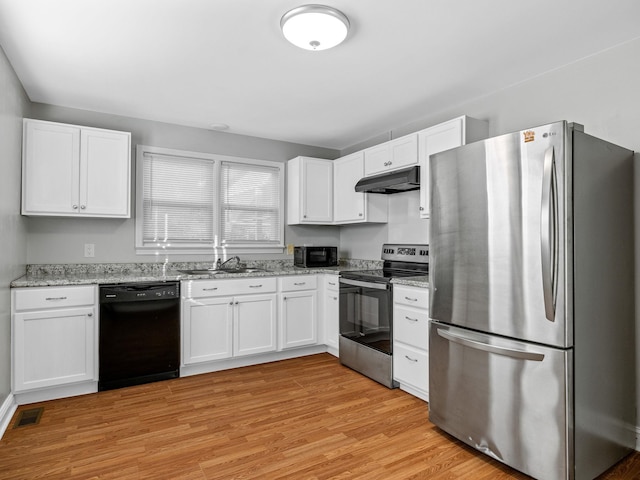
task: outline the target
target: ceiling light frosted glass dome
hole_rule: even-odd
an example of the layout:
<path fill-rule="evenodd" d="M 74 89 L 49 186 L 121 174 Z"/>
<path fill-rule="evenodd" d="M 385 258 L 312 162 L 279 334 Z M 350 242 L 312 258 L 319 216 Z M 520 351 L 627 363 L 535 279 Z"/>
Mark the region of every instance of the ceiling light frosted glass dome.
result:
<path fill-rule="evenodd" d="M 280 24 L 284 35 L 287 40 L 298 47 L 309 50 L 326 50 L 339 44 L 346 38 L 350 24 L 346 16 L 341 12 L 331 7 L 320 5 L 304 5 L 296 8 L 286 13 L 282 18 Z"/>

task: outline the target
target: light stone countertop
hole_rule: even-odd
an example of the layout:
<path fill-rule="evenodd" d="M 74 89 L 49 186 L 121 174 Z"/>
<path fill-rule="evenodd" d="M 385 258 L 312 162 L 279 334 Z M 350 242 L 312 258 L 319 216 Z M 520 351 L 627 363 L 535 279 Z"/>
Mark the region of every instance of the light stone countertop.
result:
<path fill-rule="evenodd" d="M 392 283 L 395 285 L 401 285 L 417 287 L 422 288 L 429 288 L 429 275 L 419 275 L 421 276 L 410 277 L 406 277 L 396 278 L 392 279 Z"/>
<path fill-rule="evenodd" d="M 246 268 L 263 268 L 267 271 L 239 273 L 198 274 L 194 275 L 182 273 L 177 270 L 207 268 L 210 264 L 80 264 L 58 265 L 27 265 L 27 273 L 11 282 L 10 288 L 81 285 L 187 280 L 208 279 L 228 279 L 254 277 L 266 277 L 311 274 L 333 274 L 338 275 L 341 270 L 348 270 L 372 268 L 376 261 L 368 261 L 349 260 L 336 267 L 306 268 L 294 267 L 292 262 L 281 261 L 267 262 L 252 262 Z"/>

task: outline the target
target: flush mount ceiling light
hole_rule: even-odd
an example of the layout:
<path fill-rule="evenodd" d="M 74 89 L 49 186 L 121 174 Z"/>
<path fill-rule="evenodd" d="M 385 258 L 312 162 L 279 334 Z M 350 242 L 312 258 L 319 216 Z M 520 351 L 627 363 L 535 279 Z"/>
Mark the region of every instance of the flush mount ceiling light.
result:
<path fill-rule="evenodd" d="M 346 38 L 350 24 L 346 16 L 341 12 L 331 7 L 320 5 L 304 5 L 291 10 L 282 17 L 280 24 L 284 35 L 287 40 L 298 47 L 309 50 L 325 50 L 338 45 Z"/>

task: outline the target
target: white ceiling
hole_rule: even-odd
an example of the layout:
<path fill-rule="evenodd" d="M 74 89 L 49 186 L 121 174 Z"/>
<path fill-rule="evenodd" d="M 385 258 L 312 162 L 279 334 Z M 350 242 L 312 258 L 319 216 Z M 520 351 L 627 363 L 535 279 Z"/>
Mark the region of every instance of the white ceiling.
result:
<path fill-rule="evenodd" d="M 470 99 L 483 96 L 640 36 L 640 1 L 636 0 L 394 0 L 328 0 L 324 3 L 343 11 L 352 22 L 348 40 L 334 49 L 316 53 L 296 48 L 285 40 L 279 28 L 280 17 L 290 9 L 306 3 L 292 0 L 0 0 L 0 42 L 32 101 L 204 128 L 219 122 L 231 125 L 228 132 L 341 149 Z"/>

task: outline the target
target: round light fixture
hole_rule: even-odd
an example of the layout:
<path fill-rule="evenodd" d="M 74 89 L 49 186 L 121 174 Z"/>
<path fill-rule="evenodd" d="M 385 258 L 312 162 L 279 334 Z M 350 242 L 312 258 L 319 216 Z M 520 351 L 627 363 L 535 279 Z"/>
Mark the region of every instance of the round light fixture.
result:
<path fill-rule="evenodd" d="M 280 24 L 284 35 L 287 40 L 298 47 L 309 50 L 325 50 L 337 46 L 346 38 L 350 24 L 346 16 L 341 12 L 331 7 L 320 5 L 304 5 L 291 10 L 282 17 Z"/>

